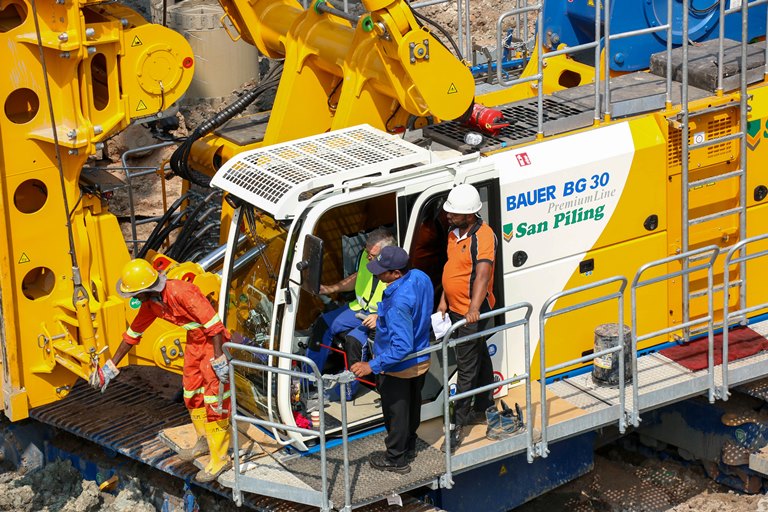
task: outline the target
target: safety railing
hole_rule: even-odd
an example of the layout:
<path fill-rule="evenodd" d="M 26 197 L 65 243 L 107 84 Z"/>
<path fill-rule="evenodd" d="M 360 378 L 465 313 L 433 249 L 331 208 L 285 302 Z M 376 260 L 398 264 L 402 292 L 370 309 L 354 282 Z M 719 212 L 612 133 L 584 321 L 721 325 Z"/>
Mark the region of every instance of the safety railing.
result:
<path fill-rule="evenodd" d="M 126 188 L 128 203 L 131 235 L 131 239 L 126 241 L 132 248 L 131 252 L 133 257 L 139 256 L 139 244 L 144 241 L 138 239 L 137 226 L 142 224 L 156 222 L 161 218 L 160 216 L 137 219 L 133 186 L 133 180 L 137 178 L 149 175 L 161 173 L 161 181 L 163 205 L 163 210 L 167 210 L 167 205 L 164 174 L 161 167 L 155 166 L 129 166 L 127 160 L 130 156 L 169 146 L 178 143 L 173 141 L 168 141 L 159 143 L 130 149 L 124 152 L 121 157 L 122 166 L 118 167 L 85 167 L 84 170 L 99 171 L 107 172 L 112 171 L 121 171 L 125 176 L 125 184 L 119 188 Z"/>
<path fill-rule="evenodd" d="M 532 463 L 534 456 L 531 412 L 530 349 L 530 330 L 529 325 L 533 307 L 528 303 L 518 303 L 481 314 L 479 319 L 483 320 L 492 318 L 516 311 L 524 311 L 523 318 L 452 340 L 453 334 L 467 323 L 464 319 L 452 324 L 440 342 L 412 357 L 417 357 L 423 354 L 441 351 L 443 366 L 443 401 L 444 439 L 446 444 L 445 457 L 446 470 L 440 481 L 441 487 L 448 488 L 453 487 L 452 472 L 452 452 L 449 441 L 451 421 L 450 414 L 450 404 L 458 400 L 469 398 L 484 392 L 489 392 L 499 387 L 516 383 L 525 380 L 526 384 L 526 400 L 525 415 L 527 423 L 526 427 L 527 453 L 528 461 Z M 448 349 L 467 342 L 485 339 L 495 333 L 509 330 L 521 326 L 524 330 L 524 342 L 525 372 L 506 379 L 473 389 L 451 395 L 449 381 L 449 354 Z"/>
<path fill-rule="evenodd" d="M 231 414 L 233 447 L 239 447 L 238 422 L 244 422 L 269 429 L 294 432 L 303 436 L 317 437 L 319 441 L 321 489 L 320 509 L 324 512 L 330 511 L 333 505 L 329 497 L 327 466 L 327 451 L 325 429 L 325 401 L 324 392 L 326 379 L 320 372 L 314 362 L 309 358 L 268 349 L 228 342 L 222 346 L 230 362 L 230 382 L 235 383 L 235 369 L 239 367 L 293 377 L 316 383 L 318 390 L 319 425 L 318 430 L 303 428 L 245 415 L 238 413 L 236 386 L 231 386 Z M 344 388 L 340 390 L 341 419 L 344 478 L 344 488 L 345 510 L 351 510 L 351 487 L 349 469 L 346 391 L 346 386 L 355 378 L 349 371 L 332 379 Z M 311 370 L 311 373 L 299 370 L 286 369 L 264 364 L 245 361 L 233 357 L 232 349 L 268 358 L 281 358 L 296 362 Z M 240 459 L 239 449 L 235 448 L 233 458 L 234 472 L 233 499 L 239 507 L 242 503 Z M 307 503 L 311 493 L 307 490 L 286 486 L 279 497 L 292 501 Z M 268 486 L 278 486 L 276 482 L 269 482 Z"/>
<path fill-rule="evenodd" d="M 746 231 L 747 182 L 746 178 L 747 150 L 747 102 L 748 12 L 750 8 L 766 2 L 760 0 L 753 2 L 740 2 L 740 6 L 726 10 L 724 1 L 719 2 L 719 21 L 716 95 L 723 95 L 724 62 L 725 16 L 740 11 L 741 20 L 739 107 L 740 111 L 739 130 L 732 134 L 711 138 L 704 143 L 697 143 L 693 146 L 689 142 L 690 130 L 689 121 L 690 115 L 688 97 L 689 90 L 688 55 L 688 45 L 682 45 L 681 88 L 681 101 L 682 109 L 678 116 L 681 123 L 681 198 L 682 218 L 681 249 L 684 253 L 689 250 L 690 226 L 723 217 L 737 214 L 739 218 L 739 237 L 744 238 Z M 701 217 L 691 219 L 689 209 L 689 191 L 700 186 L 702 181 L 691 183 L 689 177 L 689 169 L 690 151 L 729 141 L 737 138 L 740 144 L 739 155 L 739 170 L 721 174 L 739 179 L 739 201 L 736 207 L 711 213 Z M 683 319 L 686 324 L 690 317 L 689 273 L 682 275 L 683 297 Z M 687 42 L 689 31 L 689 15 L 690 7 L 688 3 L 683 1 L 682 40 Z M 739 282 L 739 305 L 746 303 L 746 281 Z M 741 260 L 740 268 L 743 276 L 746 270 L 745 260 Z M 765 61 L 764 76 L 768 71 L 768 61 Z M 687 259 L 682 261 L 684 270 L 689 263 Z M 716 176 L 707 179 L 710 183 L 721 176 Z M 724 288 L 724 293 L 728 295 L 728 288 Z M 765 24 L 768 28 L 768 17 Z M 685 336 L 690 334 L 686 329 Z"/>
<path fill-rule="evenodd" d="M 665 32 L 667 56 L 666 60 L 665 103 L 668 109 L 672 104 L 672 81 L 673 69 L 671 56 L 673 48 L 673 24 L 669 20 L 674 20 L 673 7 L 675 0 L 667 0 L 666 9 L 666 23 L 659 23 L 650 27 L 616 33 L 611 32 L 611 15 L 600 16 L 604 13 L 611 13 L 614 0 L 603 0 L 603 2 L 594 2 L 594 41 L 544 52 L 541 34 L 537 37 L 536 48 L 538 54 L 536 74 L 514 80 L 505 80 L 503 61 L 504 21 L 511 16 L 518 16 L 532 12 L 537 12 L 537 27 L 542 28 L 542 2 L 532 3 L 503 13 L 498 19 L 496 25 L 496 35 L 497 53 L 495 61 L 496 77 L 499 84 L 506 87 L 536 80 L 541 95 L 544 68 L 547 59 L 594 48 L 595 120 L 604 119 L 608 121 L 612 118 L 611 103 L 611 80 L 605 79 L 603 83 L 602 102 L 599 87 L 602 77 L 610 77 L 611 41 L 649 34 Z M 747 13 L 749 9 L 767 3 L 768 0 L 757 0 L 752 2 L 739 2 L 739 6 L 725 9 L 725 2 L 720 2 L 718 58 L 718 68 L 717 77 L 719 94 L 721 94 L 724 72 L 724 64 L 725 16 L 741 12 L 742 16 L 742 69 L 746 71 L 747 41 Z M 681 89 L 682 96 L 681 101 L 684 109 L 688 102 L 687 80 L 688 74 L 687 45 L 682 45 L 683 57 L 681 72 L 683 83 Z M 687 41 L 689 32 L 689 16 L 690 7 L 687 2 L 681 2 L 683 11 L 681 26 L 682 40 Z M 768 46 L 763 74 L 768 76 Z M 543 133 L 541 123 L 538 128 L 538 133 Z M 766 15 L 766 23 L 768 26 L 768 9 Z M 542 119 L 544 114 L 540 113 L 538 118 Z M 544 106 L 539 102 L 539 110 Z M 741 79 L 746 80 L 744 72 Z"/>
<path fill-rule="evenodd" d="M 721 369 L 722 373 L 721 387 L 719 395 L 720 400 L 727 400 L 730 394 L 729 389 L 728 358 L 729 329 L 731 321 L 737 321 L 744 326 L 748 314 L 768 308 L 768 301 L 752 306 L 747 306 L 745 301 L 740 307 L 733 311 L 729 311 L 730 265 L 740 264 L 740 272 L 744 272 L 746 261 L 768 256 L 768 249 L 752 254 L 744 254 L 747 245 L 762 241 L 768 240 L 768 233 L 743 240 L 732 247 L 726 255 L 724 262 L 723 285 L 723 302 L 722 361 Z M 742 282 L 746 282 L 746 274 L 741 273 L 740 278 Z M 740 256 L 734 259 L 734 255 L 739 252 Z"/>
<path fill-rule="evenodd" d="M 547 388 L 545 381 L 547 374 L 578 364 L 586 363 L 611 354 L 617 354 L 619 358 L 619 429 L 622 434 L 625 430 L 627 413 L 625 407 L 625 366 L 624 353 L 625 349 L 624 330 L 624 293 L 628 280 L 622 276 L 615 276 L 586 285 L 556 293 L 545 301 L 539 313 L 539 341 L 541 388 L 541 440 L 535 447 L 535 454 L 543 458 L 549 455 L 548 442 Z M 546 351 L 545 324 L 548 319 L 605 302 L 617 298 L 618 312 L 619 337 L 617 346 L 598 351 L 588 355 L 546 367 Z M 554 311 L 547 311 L 558 299 L 612 284 L 619 283 L 619 291 L 607 294 Z M 632 381 L 637 382 L 636 367 L 633 366 Z"/>
<path fill-rule="evenodd" d="M 631 286 L 631 335 L 633 372 L 637 372 L 637 347 L 638 343 L 652 338 L 682 330 L 685 332 L 692 327 L 706 323 L 709 343 L 708 348 L 708 376 L 709 398 L 710 402 L 714 402 L 716 396 L 714 383 L 713 326 L 714 321 L 713 306 L 713 265 L 719 253 L 719 248 L 715 246 L 708 246 L 651 262 L 640 267 L 636 273 Z M 698 271 L 707 271 L 707 315 L 703 317 L 684 321 L 679 324 L 641 335 L 637 334 L 637 316 L 638 310 L 637 293 L 638 289 L 675 278 L 685 276 Z M 681 269 L 643 280 L 641 280 L 642 275 L 650 269 L 676 262 L 680 264 Z M 639 387 L 636 383 L 633 387 L 633 400 L 635 404 L 634 410 L 637 411 L 639 396 Z M 706 256 L 701 262 L 691 266 L 686 264 L 691 257 Z M 632 422 L 635 426 L 639 425 L 639 414 L 633 412 Z M 688 290 L 682 289 L 683 296 L 687 295 Z"/>

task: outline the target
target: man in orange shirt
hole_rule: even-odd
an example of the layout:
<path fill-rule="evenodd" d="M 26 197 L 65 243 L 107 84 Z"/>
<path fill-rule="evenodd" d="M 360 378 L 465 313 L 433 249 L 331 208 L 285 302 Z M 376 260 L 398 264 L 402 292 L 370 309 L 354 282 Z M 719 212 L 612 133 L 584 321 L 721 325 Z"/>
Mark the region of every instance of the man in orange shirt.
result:
<path fill-rule="evenodd" d="M 232 465 L 228 453 L 230 439 L 229 426 L 230 395 L 229 384 L 229 364 L 222 350 L 222 344 L 231 337 L 213 307 L 197 286 L 182 280 L 167 280 L 165 275 L 159 272 L 146 260 L 135 259 L 125 265 L 117 285 L 119 295 L 141 303 L 137 315 L 123 336 L 123 340 L 111 359 L 104 366 L 93 373 L 90 383 L 95 388 L 104 392 L 109 384 L 119 373 L 117 365 L 133 346 L 140 342 L 143 333 L 158 317 L 183 328 L 187 331 L 183 373 L 183 388 L 185 404 L 189 410 L 198 438 L 194 446 L 179 453 L 181 460 L 191 461 L 209 451 L 211 455 L 209 464 L 195 476 L 195 480 L 203 482 L 211 482 Z"/>
<path fill-rule="evenodd" d="M 447 313 L 453 323 L 465 318 L 466 324 L 453 334 L 462 337 L 485 330 L 488 326 L 488 320 L 479 321 L 480 314 L 489 311 L 494 307 L 493 280 L 497 242 L 494 232 L 479 216 L 482 204 L 478 191 L 470 184 L 460 184 L 450 192 L 443 208 L 447 213 L 452 228 L 448 237 L 447 258 L 442 277 L 443 293 L 437 309 L 444 315 Z M 493 368 L 485 338 L 480 338 L 455 346 L 458 373 L 457 384 L 457 394 L 493 383 Z M 485 410 L 494 405 L 491 392 L 474 395 L 474 407 L 471 397 L 455 401 L 453 425 L 449 438 L 443 445 L 444 452 L 449 446 L 453 452 L 460 444 L 464 435 L 463 426 L 485 423 Z"/>

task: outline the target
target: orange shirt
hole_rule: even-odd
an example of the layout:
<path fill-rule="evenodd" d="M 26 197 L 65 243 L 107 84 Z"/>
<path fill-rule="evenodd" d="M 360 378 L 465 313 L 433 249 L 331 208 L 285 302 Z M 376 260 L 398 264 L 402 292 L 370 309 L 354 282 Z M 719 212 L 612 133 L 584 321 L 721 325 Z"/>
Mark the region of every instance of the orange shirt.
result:
<path fill-rule="evenodd" d="M 472 289 L 476 275 L 476 265 L 481 262 L 487 262 L 491 264 L 491 275 L 488 285 L 486 297 L 491 308 L 495 306 L 495 298 L 493 294 L 493 282 L 497 241 L 493 230 L 479 218 L 477 222 L 461 239 L 456 228 L 448 234 L 447 261 L 444 267 L 442 282 L 445 295 L 450 310 L 464 316 L 469 310 Z"/>
<path fill-rule="evenodd" d="M 161 293 L 163 303 L 152 300 L 142 303 L 137 315 L 123 336 L 125 342 L 132 345 L 138 344 L 144 332 L 158 317 L 187 330 L 187 343 L 206 343 L 209 337 L 221 333 L 226 341 L 231 337 L 213 307 L 196 285 L 185 281 L 168 279 L 164 289 Z"/>

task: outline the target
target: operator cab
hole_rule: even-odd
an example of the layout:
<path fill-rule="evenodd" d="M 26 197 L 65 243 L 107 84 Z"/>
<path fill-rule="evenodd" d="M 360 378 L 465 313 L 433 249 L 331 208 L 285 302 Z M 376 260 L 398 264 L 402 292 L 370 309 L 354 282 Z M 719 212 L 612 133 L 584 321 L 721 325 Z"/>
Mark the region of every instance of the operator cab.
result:
<path fill-rule="evenodd" d="M 408 250 L 413 267 L 427 273 L 435 288 L 435 307 L 442 291 L 441 282 L 446 256 L 448 226 L 442 205 L 457 180 L 449 165 L 402 162 L 405 151 L 424 151 L 401 140 L 376 132 L 399 156 L 379 166 L 367 164 L 354 172 L 340 171 L 325 182 L 319 177 L 303 188 L 294 184 L 281 195 L 271 195 L 272 205 L 262 200 L 266 192 L 250 195 L 243 185 L 247 177 L 233 165 L 221 169 L 213 182 L 242 200 L 233 220 L 223 286 L 228 295 L 223 317 L 233 333 L 233 342 L 304 356 L 311 337 L 320 336 L 311 326 L 322 313 L 343 305 L 353 297 L 326 297 L 318 294 L 319 284 L 331 284 L 356 271 L 367 233 L 378 227 L 387 227 L 400 245 Z M 263 419 L 292 426 L 306 423 L 318 405 L 318 390 L 294 376 L 244 368 L 236 373 L 237 407 Z M 347 424 L 350 429 L 362 429 L 381 422 L 381 408 L 371 375 L 347 404 Z M 497 172 L 493 165 L 482 165 L 468 180 L 479 189 L 483 203 L 482 218 L 499 232 L 500 206 Z M 442 358 L 434 355 L 423 391 L 422 420 L 442 415 Z M 341 406 L 336 389 L 326 407 L 326 435 L 341 434 Z M 346 369 L 341 344 L 331 342 L 332 355 L 320 371 L 327 375 Z M 316 441 L 274 428 L 276 437 L 301 449 Z M 286 370 L 302 370 L 296 362 L 284 357 L 264 356 L 263 363 Z M 501 265 L 497 263 L 495 284 L 499 305 L 503 301 Z M 264 150 L 255 150 L 256 155 L 239 158 L 239 162 L 265 162 Z M 265 150 L 291 156 L 297 147 L 308 147 L 300 141 L 297 146 Z M 495 366 L 503 364 L 503 349 L 493 357 Z M 237 359 L 253 360 L 254 354 L 236 354 Z M 249 176 L 255 189 L 266 184 Z M 245 233 L 244 242 L 237 243 L 237 233 Z M 372 155 L 368 138 L 364 154 Z M 343 158 L 354 157 L 355 151 L 346 151 Z M 449 374 L 456 372 L 449 360 Z"/>

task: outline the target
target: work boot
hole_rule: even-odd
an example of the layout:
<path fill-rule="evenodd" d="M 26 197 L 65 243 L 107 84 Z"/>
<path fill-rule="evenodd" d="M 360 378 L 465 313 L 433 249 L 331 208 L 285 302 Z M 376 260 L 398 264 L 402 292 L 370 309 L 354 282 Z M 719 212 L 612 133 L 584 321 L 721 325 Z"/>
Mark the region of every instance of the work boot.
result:
<path fill-rule="evenodd" d="M 486 437 L 491 440 L 499 440 L 509 438 L 515 433 L 524 428 L 524 423 L 523 414 L 519 404 L 515 403 L 515 410 L 510 409 L 502 399 L 501 403 L 502 407 L 502 411 L 496 411 L 495 406 L 489 409 L 486 413 L 489 418 L 489 425 L 487 430 Z M 493 427 L 491 424 L 491 417 L 494 417 L 494 422 Z M 494 410 L 497 416 L 498 420 L 494 416 Z"/>
<path fill-rule="evenodd" d="M 192 447 L 181 449 L 177 454 L 178 458 L 185 462 L 192 462 L 197 458 L 208 453 L 209 451 L 206 439 L 206 433 L 205 426 L 207 418 L 206 411 L 204 407 L 190 410 L 191 419 L 197 435 L 197 439 L 195 443 Z"/>
<path fill-rule="evenodd" d="M 499 412 L 495 404 L 487 408 L 485 412 L 486 417 L 487 429 L 486 435 L 493 430 L 494 431 L 498 429 L 500 421 Z"/>
<path fill-rule="evenodd" d="M 372 454 L 369 458 L 369 464 L 375 469 L 382 471 L 387 471 L 401 474 L 405 474 L 411 472 L 411 467 L 407 461 L 400 464 L 398 464 L 388 459 L 385 452 L 377 451 Z"/>
<path fill-rule="evenodd" d="M 449 448 L 451 453 L 455 453 L 455 452 L 461 444 L 464 438 L 464 433 L 462 425 L 457 425 L 456 427 L 450 430 L 447 440 L 445 438 L 441 447 L 441 452 L 446 452 Z"/>
<path fill-rule="evenodd" d="M 205 424 L 207 438 L 210 451 L 210 460 L 207 466 L 203 470 L 199 471 L 195 477 L 196 481 L 205 483 L 214 481 L 218 478 L 220 474 L 232 467 L 232 463 L 229 457 L 228 452 L 230 442 L 229 419 L 223 419 L 213 422 L 209 422 Z"/>

